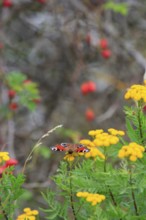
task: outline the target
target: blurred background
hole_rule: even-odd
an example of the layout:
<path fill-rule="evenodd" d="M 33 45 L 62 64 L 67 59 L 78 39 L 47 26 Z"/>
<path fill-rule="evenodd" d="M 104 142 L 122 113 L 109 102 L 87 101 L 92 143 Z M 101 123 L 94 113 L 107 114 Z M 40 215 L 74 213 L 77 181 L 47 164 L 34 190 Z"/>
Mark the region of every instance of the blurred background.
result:
<path fill-rule="evenodd" d="M 63 157 L 62 153 L 51 153 L 49 147 L 61 142 L 78 143 L 80 139 L 88 137 L 88 131 L 94 129 L 107 129 L 111 127 L 118 129 L 125 129 L 124 124 L 124 114 L 123 107 L 126 103 L 124 100 L 124 94 L 129 85 L 142 83 L 146 64 L 145 60 L 146 52 L 145 44 L 146 40 L 146 4 L 145 0 L 114 0 L 116 1 L 101 0 L 0 0 L 0 103 L 1 109 L 4 105 L 8 107 L 11 113 L 4 116 L 1 110 L 0 121 L 0 140 L 1 150 L 5 149 L 9 151 L 11 156 L 19 161 L 18 172 L 21 170 L 28 155 L 33 147 L 41 136 L 54 127 L 61 124 L 63 127 L 56 130 L 45 139 L 42 146 L 34 152 L 32 159 L 28 163 L 25 171 L 26 175 L 26 182 L 24 186 L 26 190 L 20 204 L 23 208 L 26 204 L 32 208 L 45 207 L 45 204 L 39 191 L 43 191 L 52 184 L 50 176 L 55 174 L 60 161 Z M 39 91 L 39 97 L 35 102 L 36 105 L 34 109 L 24 107 L 23 102 L 19 105 L 18 100 L 12 92 L 13 86 L 9 87 L 5 79 L 13 72 L 17 72 L 22 73 L 26 76 L 25 83 L 35 82 Z"/>

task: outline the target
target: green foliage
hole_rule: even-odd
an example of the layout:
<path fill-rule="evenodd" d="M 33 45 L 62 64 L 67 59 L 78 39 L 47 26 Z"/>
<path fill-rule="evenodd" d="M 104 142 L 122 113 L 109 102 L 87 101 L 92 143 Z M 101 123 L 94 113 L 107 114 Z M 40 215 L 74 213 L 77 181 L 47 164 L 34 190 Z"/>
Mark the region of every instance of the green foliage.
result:
<path fill-rule="evenodd" d="M 116 3 L 112 1 L 110 1 L 104 4 L 104 8 L 107 10 L 111 10 L 115 12 L 115 13 L 119 13 L 125 16 L 125 14 L 126 16 L 128 12 L 128 8 L 127 3 Z"/>
<path fill-rule="evenodd" d="M 145 146 L 146 140 L 146 117 L 143 111 L 143 103 L 139 101 L 135 107 L 125 107 L 126 121 L 126 135 L 127 133 L 126 142 L 120 135 L 119 139 L 119 143 L 105 147 L 97 147 L 105 156 L 105 160 L 97 158 L 99 157 L 85 159 L 80 157 L 81 156 L 75 157 L 75 161 L 63 161 L 61 162 L 56 175 L 52 178 L 56 185 L 56 189 L 43 194 L 43 195 L 48 207 L 42 210 L 46 213 L 46 219 L 60 219 L 93 220 L 101 219 L 108 220 L 132 220 L 137 219 L 141 220 L 146 218 L 146 204 L 145 200 L 146 194 L 146 173 L 145 168 L 146 160 L 145 151 L 140 155 L 138 150 L 134 149 L 131 155 L 138 156 L 134 160 L 124 155 L 122 160 L 118 159 L 118 155 L 119 151 L 123 145 L 129 146 L 128 141 L 137 143 L 139 145 Z M 86 192 L 92 195 L 96 194 L 105 195 L 106 199 L 101 203 L 94 205 L 91 204 L 93 197 L 91 196 L 89 200 L 81 196 L 81 198 L 78 193 L 82 193 Z"/>
<path fill-rule="evenodd" d="M 18 92 L 22 90 L 22 86 L 23 82 L 28 78 L 23 74 L 24 73 L 18 72 L 13 71 L 9 73 L 6 77 L 6 82 L 10 88 L 16 91 L 17 92 Z"/>
<path fill-rule="evenodd" d="M 17 203 L 17 199 L 21 196 L 23 192 L 22 185 L 24 182 L 24 176 L 21 174 L 20 173 L 17 177 L 12 174 L 13 170 L 12 166 L 11 168 L 6 169 L 4 173 L 3 171 L 2 177 L 0 180 L 0 211 L 1 209 L 3 213 L 4 214 L 0 216 L 0 219 L 4 220 L 4 216 L 7 216 L 7 219 L 11 220 L 15 219 L 13 217 L 14 211 L 16 208 L 18 204 Z"/>
<path fill-rule="evenodd" d="M 47 203 L 49 207 L 48 209 L 40 209 L 43 211 L 46 213 L 47 213 L 47 215 L 46 219 L 51 219 L 55 220 L 55 219 L 57 220 L 58 218 L 59 217 L 64 219 L 65 220 L 69 219 L 67 217 L 67 212 L 68 202 L 69 202 L 67 198 L 65 199 L 67 200 L 63 201 L 63 205 L 57 201 L 57 193 L 50 190 L 49 190 L 45 193 L 47 194 L 42 194 L 44 199 Z"/>
<path fill-rule="evenodd" d="M 24 73 L 18 72 L 11 72 L 6 75 L 6 83 L 10 89 L 14 90 L 17 94 L 18 102 L 21 106 L 27 107 L 29 110 L 33 110 L 36 108 L 37 100 L 41 99 L 40 98 L 38 87 L 37 83 L 30 81 L 32 80 L 27 80 L 27 78 Z"/>
<path fill-rule="evenodd" d="M 140 107 L 136 107 L 128 108 L 130 107 L 125 107 L 126 121 L 126 123 L 127 133 L 131 141 L 133 141 L 142 145 L 145 145 L 146 143 L 146 116 L 143 112 L 141 106 Z"/>

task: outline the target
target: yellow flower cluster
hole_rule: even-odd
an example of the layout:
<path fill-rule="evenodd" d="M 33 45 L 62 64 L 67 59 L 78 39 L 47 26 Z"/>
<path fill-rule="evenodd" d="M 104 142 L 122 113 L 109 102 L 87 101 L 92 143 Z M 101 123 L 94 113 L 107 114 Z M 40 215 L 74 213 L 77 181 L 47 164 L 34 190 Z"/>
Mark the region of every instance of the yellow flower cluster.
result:
<path fill-rule="evenodd" d="M 36 210 L 31 210 L 30 208 L 26 208 L 22 211 L 24 211 L 24 213 L 18 216 L 16 220 L 36 220 L 36 216 L 40 213 Z"/>
<path fill-rule="evenodd" d="M 94 158 L 98 156 L 102 159 L 106 159 L 105 158 L 104 154 L 95 147 L 93 148 L 91 148 L 90 151 L 85 154 L 85 157 L 88 158 L 93 157 Z"/>
<path fill-rule="evenodd" d="M 142 85 L 132 85 L 128 90 L 125 95 L 125 99 L 132 99 L 136 101 L 143 100 L 143 102 L 146 102 L 146 86 Z"/>
<path fill-rule="evenodd" d="M 108 131 L 110 134 L 117 136 L 117 135 L 120 136 L 124 136 L 125 134 L 125 132 L 121 130 L 117 130 L 112 128 L 109 128 Z"/>
<path fill-rule="evenodd" d="M 94 142 L 91 141 L 87 139 L 84 139 L 80 141 L 80 143 L 86 146 L 91 150 L 83 155 L 87 158 L 91 158 L 89 157 L 94 158 L 98 156 L 102 159 L 105 159 L 105 157 L 103 153 L 99 150 L 97 149 L 94 143 Z"/>
<path fill-rule="evenodd" d="M 132 141 L 129 145 L 125 146 L 122 147 L 119 152 L 118 156 L 119 158 L 123 158 L 127 157 L 130 159 L 128 160 L 135 161 L 139 158 L 142 158 L 143 157 L 143 153 L 145 150 L 146 149 L 142 146 L 137 144 L 138 143 L 133 142 Z"/>
<path fill-rule="evenodd" d="M 78 152 L 78 154 L 75 152 L 71 153 L 73 154 L 68 154 L 68 153 L 65 155 L 64 160 L 68 160 L 66 161 L 70 162 L 74 161 L 75 157 L 80 155 L 79 154 Z"/>
<path fill-rule="evenodd" d="M 100 203 L 104 200 L 105 200 L 106 197 L 105 196 L 100 194 L 96 194 L 85 192 L 79 192 L 76 194 L 78 198 L 79 197 L 86 198 L 86 201 L 91 203 L 92 206 L 94 206 L 98 203 Z"/>
<path fill-rule="evenodd" d="M 94 144 L 98 147 L 108 147 L 113 144 L 117 144 L 119 142 L 119 138 L 113 135 L 109 134 L 105 132 L 104 133 L 96 135 L 96 137 L 94 141 Z"/>
<path fill-rule="evenodd" d="M 10 159 L 9 154 L 8 152 L 0 152 L 0 163 L 5 162 L 3 161 L 8 161 Z"/>

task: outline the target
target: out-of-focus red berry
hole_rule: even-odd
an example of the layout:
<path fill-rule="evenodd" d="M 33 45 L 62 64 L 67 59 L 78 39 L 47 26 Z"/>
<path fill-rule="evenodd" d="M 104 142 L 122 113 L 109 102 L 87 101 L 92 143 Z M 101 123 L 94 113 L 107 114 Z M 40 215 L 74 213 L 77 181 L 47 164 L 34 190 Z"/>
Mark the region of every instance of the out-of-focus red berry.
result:
<path fill-rule="evenodd" d="M 89 93 L 89 90 L 88 83 L 83 83 L 80 88 L 83 95 L 85 95 Z"/>
<path fill-rule="evenodd" d="M 2 5 L 3 7 L 7 7 L 8 8 L 12 6 L 13 4 L 11 0 L 3 0 Z"/>
<path fill-rule="evenodd" d="M 97 91 L 96 90 L 96 85 L 93 81 L 90 81 L 83 83 L 80 88 L 83 95 L 85 95 L 91 92 Z"/>
<path fill-rule="evenodd" d="M 91 81 L 89 81 L 88 84 L 88 90 L 89 92 L 93 92 L 96 91 L 96 86 L 95 82 Z"/>
<path fill-rule="evenodd" d="M 17 92 L 13 90 L 9 90 L 8 93 L 9 98 L 11 99 L 15 97 L 16 93 Z"/>
<path fill-rule="evenodd" d="M 104 39 L 104 38 L 100 40 L 99 44 L 102 49 L 106 49 L 108 47 L 108 43 L 107 39 Z"/>
<path fill-rule="evenodd" d="M 9 104 L 9 108 L 14 111 L 18 109 L 18 104 L 15 102 L 13 102 Z"/>
<path fill-rule="evenodd" d="M 89 108 L 88 108 L 85 113 L 85 118 L 86 116 L 87 121 L 93 121 L 95 118 L 95 114 L 93 110 Z"/>
<path fill-rule="evenodd" d="M 5 165 L 6 167 L 13 166 L 17 165 L 18 163 L 19 162 L 15 159 L 11 158 L 7 161 L 6 161 Z"/>
<path fill-rule="evenodd" d="M 106 59 L 110 58 L 112 54 L 110 49 L 105 49 L 101 51 L 101 53 L 102 57 Z"/>
<path fill-rule="evenodd" d="M 91 35 L 89 34 L 87 34 L 85 40 L 88 45 L 92 44 L 91 43 Z"/>
<path fill-rule="evenodd" d="M 40 3 L 45 4 L 46 2 L 46 0 L 36 0 Z"/>

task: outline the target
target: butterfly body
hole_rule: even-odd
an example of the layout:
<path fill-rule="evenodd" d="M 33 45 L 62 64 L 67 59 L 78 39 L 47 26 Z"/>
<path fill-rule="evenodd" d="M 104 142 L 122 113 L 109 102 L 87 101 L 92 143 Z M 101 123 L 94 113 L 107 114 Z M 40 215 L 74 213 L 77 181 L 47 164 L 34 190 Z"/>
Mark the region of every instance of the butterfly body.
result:
<path fill-rule="evenodd" d="M 58 144 L 52 147 L 51 146 L 51 150 L 56 151 L 64 151 L 68 153 L 68 154 L 72 154 L 73 152 L 80 153 L 82 152 L 83 153 L 89 152 L 89 150 L 85 145 L 81 144 L 64 143 L 63 143 L 59 144 Z"/>

